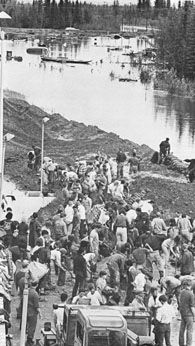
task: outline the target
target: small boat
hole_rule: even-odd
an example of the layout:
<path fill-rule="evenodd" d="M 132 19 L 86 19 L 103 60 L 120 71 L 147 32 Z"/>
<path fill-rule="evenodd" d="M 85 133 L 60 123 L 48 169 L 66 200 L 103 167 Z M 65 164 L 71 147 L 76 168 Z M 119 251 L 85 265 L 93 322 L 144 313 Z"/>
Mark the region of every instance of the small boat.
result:
<path fill-rule="evenodd" d="M 121 39 L 123 37 L 119 34 L 114 34 L 112 37 L 115 39 Z"/>
<path fill-rule="evenodd" d="M 41 56 L 41 60 L 44 61 L 50 62 L 63 63 L 80 64 L 88 64 L 92 61 L 90 60 L 76 60 L 68 59 L 65 57 L 61 57 L 55 58 L 47 56 Z"/>
<path fill-rule="evenodd" d="M 29 54 L 41 55 L 46 54 L 47 54 L 48 50 L 46 47 L 33 47 L 31 48 L 27 48 L 26 52 Z"/>
<path fill-rule="evenodd" d="M 65 58 L 61 57 L 57 57 L 57 58 L 46 56 L 41 56 L 41 60 L 47 62 L 53 62 L 62 63 L 66 63 L 66 58 L 64 57 Z"/>
<path fill-rule="evenodd" d="M 92 60 L 74 60 L 68 59 L 67 58 L 66 63 L 77 64 L 90 64 Z"/>
<path fill-rule="evenodd" d="M 119 82 L 137 82 L 138 80 L 137 79 L 125 78 L 119 78 Z"/>

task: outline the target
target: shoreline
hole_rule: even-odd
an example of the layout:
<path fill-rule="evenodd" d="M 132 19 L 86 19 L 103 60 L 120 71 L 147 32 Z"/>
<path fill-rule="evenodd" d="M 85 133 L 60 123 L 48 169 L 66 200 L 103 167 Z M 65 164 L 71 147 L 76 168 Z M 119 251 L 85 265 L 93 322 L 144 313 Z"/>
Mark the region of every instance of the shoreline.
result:
<path fill-rule="evenodd" d="M 144 144 L 141 146 L 131 141 L 120 138 L 117 134 L 105 132 L 96 126 L 87 126 L 82 123 L 74 121 L 69 121 L 59 114 L 54 114 L 50 115 L 38 107 L 29 104 L 23 100 L 8 98 L 4 98 L 4 131 L 14 133 L 15 137 L 12 141 L 8 142 L 6 147 L 5 164 L 5 176 L 15 183 L 18 189 L 33 191 L 39 190 L 38 180 L 36 174 L 27 168 L 27 153 L 31 148 L 32 144 L 41 146 L 41 122 L 43 117 L 50 116 L 50 119 L 45 130 L 45 155 L 50 157 L 60 164 L 73 163 L 76 157 L 88 159 L 92 157 L 103 148 L 105 153 L 115 157 L 120 146 L 123 150 L 130 153 L 136 147 L 138 154 L 142 155 L 141 168 L 141 173 L 132 183 L 130 187 L 132 194 L 144 190 L 146 191 L 145 199 L 152 199 L 168 216 L 173 215 L 177 211 L 182 211 L 188 213 L 194 213 L 195 188 L 193 190 L 193 185 L 188 183 L 184 176 L 179 172 L 170 170 L 166 165 L 151 164 L 151 158 L 154 151 L 148 146 Z M 60 190 L 54 204 L 52 204 L 40 211 L 40 217 L 46 218 L 55 213 L 60 196 Z"/>

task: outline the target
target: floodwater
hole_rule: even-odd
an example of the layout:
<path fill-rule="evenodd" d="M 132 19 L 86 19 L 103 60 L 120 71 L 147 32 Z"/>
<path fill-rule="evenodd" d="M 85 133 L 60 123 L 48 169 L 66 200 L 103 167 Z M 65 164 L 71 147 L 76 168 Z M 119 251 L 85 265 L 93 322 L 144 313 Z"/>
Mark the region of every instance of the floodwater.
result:
<path fill-rule="evenodd" d="M 3 185 L 3 194 L 5 197 L 4 203 L 5 207 L 5 211 L 7 207 L 11 207 L 12 209 L 13 215 L 13 219 L 19 220 L 20 222 L 23 216 L 27 220 L 28 220 L 34 212 L 38 212 L 40 208 L 44 207 L 48 204 L 53 201 L 54 197 L 41 197 L 41 196 L 37 194 L 37 192 L 29 194 L 26 192 L 17 189 L 16 185 L 13 182 L 4 180 Z M 0 216 L 3 218 L 3 215 Z"/>
<path fill-rule="evenodd" d="M 195 131 L 195 104 L 187 99 L 167 96 L 163 91 L 154 91 L 151 84 L 145 86 L 139 82 L 139 69 L 130 65 L 130 59 L 126 54 L 132 49 L 136 51 L 143 49 L 147 46 L 146 41 L 135 38 L 114 40 L 108 37 L 98 37 L 81 40 L 68 40 L 65 47 L 62 43 L 49 43 L 49 55 L 54 57 L 67 55 L 71 59 L 93 60 L 89 65 L 79 65 L 42 62 L 40 56 L 27 54 L 25 49 L 38 45 L 38 41 L 23 42 L 19 41 L 6 41 L 6 50 L 12 51 L 12 56 L 23 56 L 23 62 L 7 61 L 5 67 L 5 88 L 22 93 L 29 102 L 41 107 L 50 113 L 57 112 L 70 120 L 75 120 L 86 124 L 96 125 L 109 132 L 115 132 L 123 138 L 131 140 L 139 144 L 147 144 L 157 151 L 159 143 L 169 136 L 173 153 L 183 159 L 194 157 L 195 145 L 194 141 Z M 138 79 L 138 82 L 119 82 L 119 78 L 125 78 Z"/>

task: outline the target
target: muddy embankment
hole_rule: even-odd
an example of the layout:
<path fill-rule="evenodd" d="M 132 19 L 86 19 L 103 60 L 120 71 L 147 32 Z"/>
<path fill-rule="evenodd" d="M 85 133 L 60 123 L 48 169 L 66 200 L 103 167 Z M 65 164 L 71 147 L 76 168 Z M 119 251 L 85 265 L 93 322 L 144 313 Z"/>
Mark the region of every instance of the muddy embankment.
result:
<path fill-rule="evenodd" d="M 167 215 L 173 215 L 175 211 L 184 211 L 195 215 L 194 203 L 195 197 L 194 184 L 188 184 L 185 177 L 181 172 L 173 171 L 163 165 L 152 164 L 150 160 L 153 153 L 153 150 L 144 144 L 140 146 L 113 133 L 108 133 L 95 126 L 87 126 L 72 120 L 70 121 L 66 119 L 59 114 L 49 114 L 37 107 L 29 104 L 24 100 L 8 97 L 4 99 L 4 133 L 10 132 L 14 134 L 15 138 L 6 144 L 5 165 L 5 175 L 21 189 L 26 190 L 39 190 L 38 179 L 35 173 L 27 168 L 27 152 L 31 149 L 33 144 L 41 146 L 41 128 L 42 118 L 46 116 L 50 118 L 50 120 L 45 127 L 44 156 L 49 156 L 57 162 L 64 165 L 68 162 L 72 163 L 77 156 L 81 159 L 93 157 L 98 151 L 102 151 L 115 157 L 119 147 L 131 155 L 133 148 L 137 149 L 138 153 L 142 156 L 141 173 L 131 184 L 131 193 L 146 190 L 146 197 L 154 200 L 157 208 L 165 210 Z M 51 205 L 42 214 L 47 217 L 54 213 L 57 208 L 58 201 Z"/>

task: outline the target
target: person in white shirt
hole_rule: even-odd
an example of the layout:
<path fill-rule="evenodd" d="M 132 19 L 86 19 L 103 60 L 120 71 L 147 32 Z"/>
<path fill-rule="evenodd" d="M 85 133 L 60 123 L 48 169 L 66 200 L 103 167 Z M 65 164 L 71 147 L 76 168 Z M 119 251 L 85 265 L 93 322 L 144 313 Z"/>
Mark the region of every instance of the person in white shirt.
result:
<path fill-rule="evenodd" d="M 126 214 L 127 219 L 129 223 L 129 225 L 131 225 L 133 221 L 137 218 L 137 214 L 135 210 L 133 209 L 131 209 L 127 211 Z"/>
<path fill-rule="evenodd" d="M 114 198 L 119 199 L 123 199 L 123 193 L 124 187 L 119 180 L 115 180 L 114 182 L 109 185 L 108 186 L 108 190 L 107 192 L 111 194 Z"/>
<path fill-rule="evenodd" d="M 158 344 L 159 346 L 163 346 L 164 338 L 167 346 L 171 346 L 170 339 L 171 330 L 170 325 L 172 321 L 173 317 L 175 317 L 175 311 L 172 305 L 168 304 L 166 295 L 161 295 L 159 298 L 159 300 L 162 305 L 162 306 L 158 308 L 156 316 L 157 325 L 157 329 L 156 331 L 158 334 Z"/>
<path fill-rule="evenodd" d="M 99 290 L 95 290 L 95 287 L 93 283 L 90 283 L 88 286 L 89 291 L 87 295 L 87 298 L 90 298 L 90 305 L 103 305 L 103 302 L 101 294 L 97 291 Z"/>
<path fill-rule="evenodd" d="M 61 299 L 61 304 L 58 304 L 58 308 L 54 310 L 54 323 L 56 330 L 56 338 L 58 342 L 60 341 L 60 337 L 62 332 L 63 327 L 64 313 L 64 309 L 68 295 L 66 292 L 63 292 L 60 297 Z"/>
<path fill-rule="evenodd" d="M 142 198 L 137 197 L 139 198 L 136 198 L 135 202 L 132 204 L 132 207 L 135 211 L 137 208 L 141 208 L 143 203 L 144 202 L 140 199 Z"/>
<path fill-rule="evenodd" d="M 90 251 L 95 254 L 96 259 L 98 259 L 99 255 L 99 230 L 101 227 L 102 226 L 98 224 L 94 224 L 92 227 L 92 232 L 91 230 L 89 238 L 90 242 Z"/>
<path fill-rule="evenodd" d="M 150 200 L 144 200 L 143 202 L 142 200 L 141 211 L 147 213 L 149 216 L 153 211 L 153 206 L 154 202 Z"/>
<path fill-rule="evenodd" d="M 82 200 L 80 198 L 77 202 L 77 204 L 79 215 L 81 220 L 85 220 L 86 218 L 86 213 L 85 208 L 83 204 L 81 204 Z"/>
<path fill-rule="evenodd" d="M 95 253 L 91 252 L 84 254 L 83 256 L 86 261 L 87 265 L 87 279 L 91 280 L 92 278 L 91 265 L 94 264 L 95 264 L 95 257 L 96 257 Z"/>
<path fill-rule="evenodd" d="M 78 199 L 77 203 L 78 213 L 80 217 L 80 236 L 81 240 L 83 238 L 85 233 L 86 233 L 86 213 L 84 205 L 82 203 L 82 199 Z"/>
<path fill-rule="evenodd" d="M 134 308 L 136 310 L 146 311 L 147 310 L 145 305 L 144 302 L 144 292 L 140 291 L 142 292 L 136 291 L 135 293 L 135 297 L 131 303 L 128 305 Z"/>
<path fill-rule="evenodd" d="M 137 268 L 138 272 L 138 274 L 137 274 L 133 283 L 134 287 L 135 287 L 135 291 L 138 291 L 143 292 L 144 290 L 144 289 L 146 282 L 145 274 L 142 271 L 142 269 L 144 268 L 141 267 Z"/>
<path fill-rule="evenodd" d="M 73 180 L 77 180 L 78 178 L 78 176 L 76 172 L 72 171 L 67 171 L 69 172 L 66 171 L 64 175 L 65 175 L 65 176 L 68 181 Z"/>
<path fill-rule="evenodd" d="M 73 202 L 70 198 L 67 205 L 65 208 L 65 220 L 67 227 L 67 235 L 70 235 L 72 233 L 73 221 L 74 211 L 73 206 Z"/>

